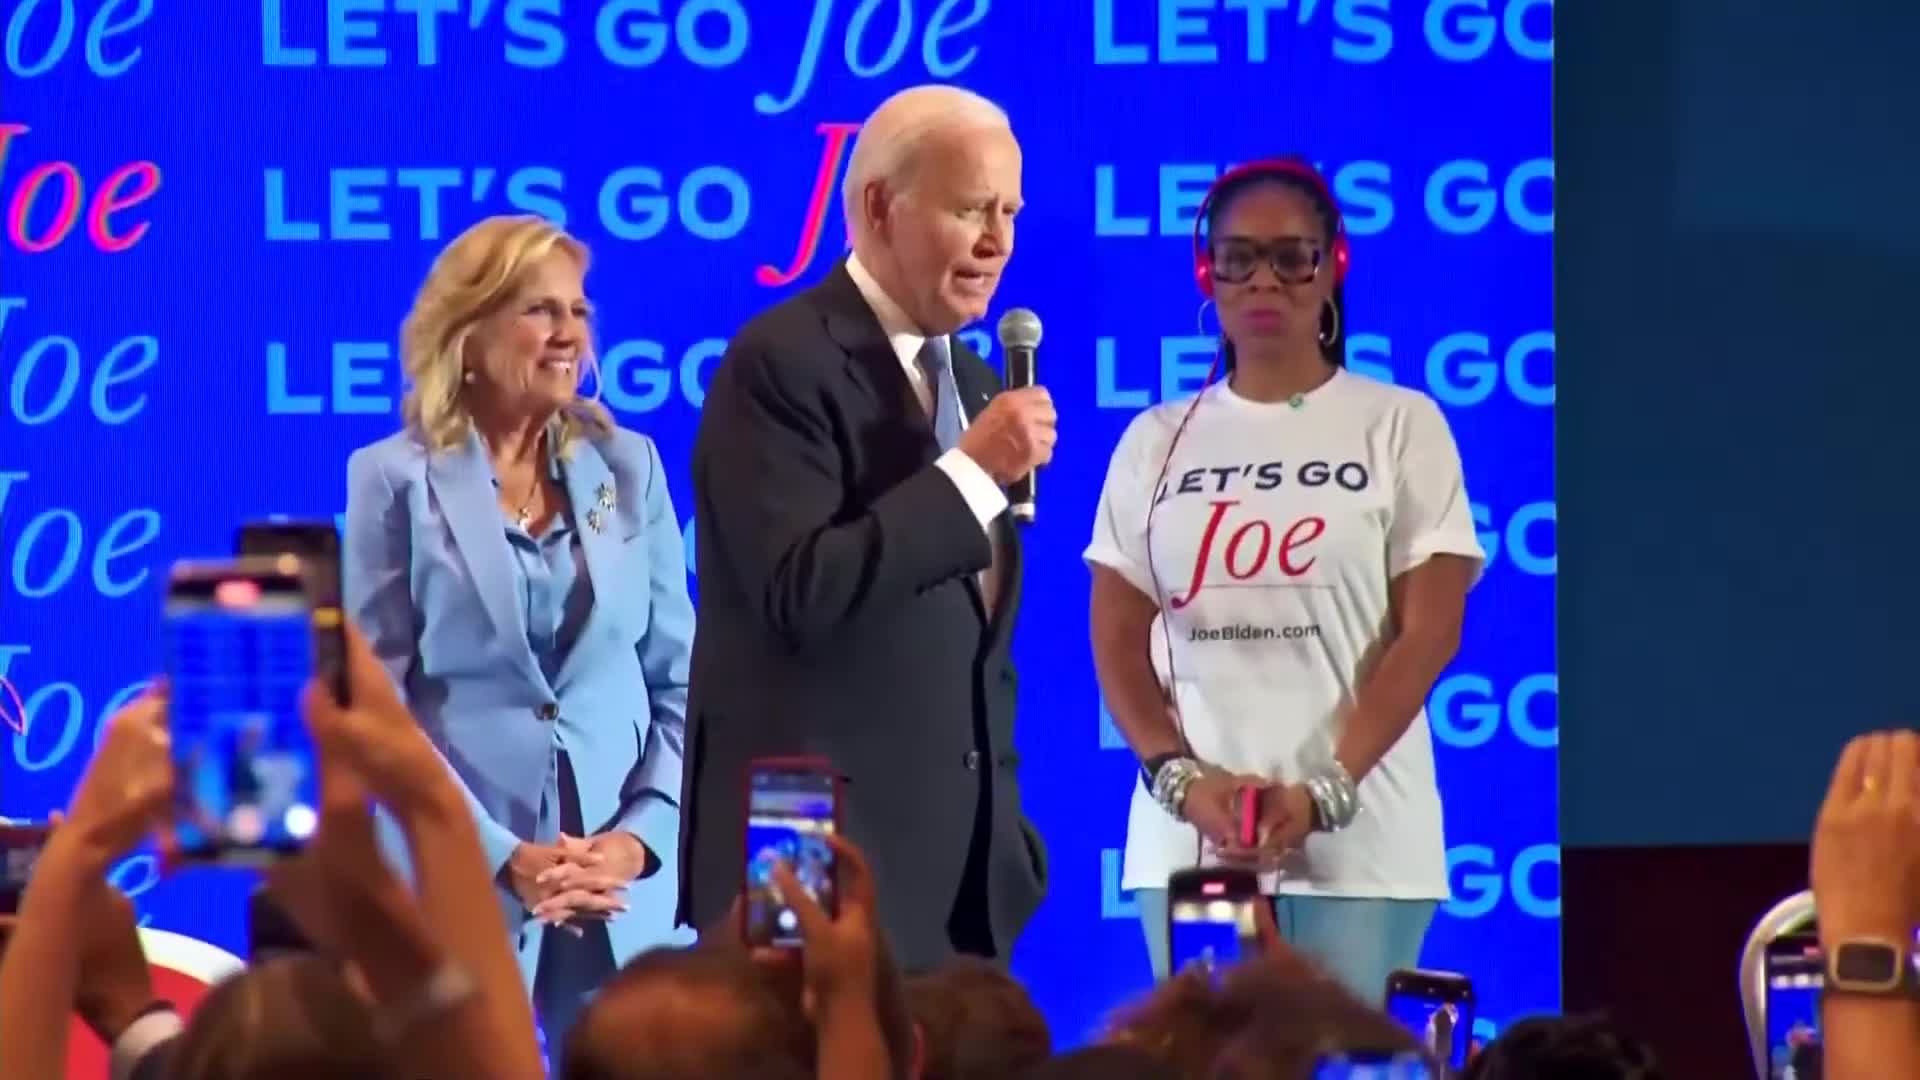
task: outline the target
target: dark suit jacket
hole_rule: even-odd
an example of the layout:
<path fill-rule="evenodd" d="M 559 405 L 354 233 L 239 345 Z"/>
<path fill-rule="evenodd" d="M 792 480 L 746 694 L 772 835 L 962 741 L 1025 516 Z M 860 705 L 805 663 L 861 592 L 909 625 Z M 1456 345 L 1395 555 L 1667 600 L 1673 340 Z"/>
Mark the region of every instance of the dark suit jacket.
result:
<path fill-rule="evenodd" d="M 723 913 L 742 885 L 745 774 L 755 756 L 805 754 L 829 757 L 844 776 L 844 832 L 870 855 L 885 928 L 904 969 L 930 969 L 954 954 L 947 932 L 981 805 L 987 919 L 1002 959 L 1045 893 L 1045 860 L 1039 838 L 1021 815 L 1013 740 L 1016 680 L 1010 657 L 1011 630 L 1019 601 L 1019 545 L 1005 513 L 993 524 L 1004 542 L 999 597 L 989 621 L 976 577 L 993 562 L 990 541 L 950 478 L 932 464 L 940 453 L 931 426 L 878 321 L 841 264 L 820 284 L 762 313 L 740 330 L 712 377 L 692 458 L 700 622 L 693 649 L 683 806 L 681 919 L 705 928 Z M 952 362 L 961 399 L 972 417 L 1001 389 L 993 370 L 955 338 Z"/>

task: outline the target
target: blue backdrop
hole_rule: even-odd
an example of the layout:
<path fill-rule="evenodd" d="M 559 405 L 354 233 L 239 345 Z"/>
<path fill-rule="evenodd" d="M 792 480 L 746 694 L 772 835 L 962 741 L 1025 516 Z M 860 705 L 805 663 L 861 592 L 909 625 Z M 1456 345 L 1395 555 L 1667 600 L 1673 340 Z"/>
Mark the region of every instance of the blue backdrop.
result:
<path fill-rule="evenodd" d="M 849 132 L 889 92 L 920 81 L 958 81 L 1004 103 L 1025 146 L 1027 212 L 997 307 L 1034 306 L 1046 321 L 1042 376 L 1062 406 L 1062 443 L 1029 544 L 1029 591 L 1018 636 L 1025 791 L 1052 853 L 1053 888 L 1016 961 L 1065 1043 L 1078 1040 L 1114 1003 L 1149 981 L 1138 925 L 1117 879 L 1132 761 L 1100 711 L 1086 643 L 1083 547 L 1106 458 L 1131 414 L 1152 402 L 1192 391 L 1212 357 L 1190 276 L 1191 213 L 1210 179 L 1228 163 L 1297 150 L 1322 162 L 1348 215 L 1356 256 L 1348 290 L 1353 368 L 1432 392 L 1454 423 L 1492 567 L 1472 599 L 1462 655 L 1432 695 L 1455 897 L 1431 933 L 1425 963 L 1471 973 L 1490 1022 L 1558 1005 L 1557 686 L 1553 658 L 1551 3 L 1546 0 L 762 0 L 266 0 L 252 5 L 133 0 L 10 0 L 4 20 L 5 105 L 0 107 L 0 358 L 0 673 L 24 700 L 24 718 L 0 688 L 0 711 L 27 728 L 0 756 L 0 813 L 39 817 L 65 799 L 105 717 L 154 671 L 159 590 L 170 560 L 227 553 L 236 522 L 270 514 L 331 517 L 343 510 L 345 455 L 397 426 L 396 328 L 435 251 L 480 215 L 521 209 L 555 216 L 592 246 L 606 399 L 623 421 L 659 440 L 685 511 L 685 462 L 711 366 L 743 318 L 823 274 L 845 241 L 836 190 Z M 243 877 L 204 870 L 165 881 L 142 856 L 116 871 L 149 922 L 240 951 Z"/>

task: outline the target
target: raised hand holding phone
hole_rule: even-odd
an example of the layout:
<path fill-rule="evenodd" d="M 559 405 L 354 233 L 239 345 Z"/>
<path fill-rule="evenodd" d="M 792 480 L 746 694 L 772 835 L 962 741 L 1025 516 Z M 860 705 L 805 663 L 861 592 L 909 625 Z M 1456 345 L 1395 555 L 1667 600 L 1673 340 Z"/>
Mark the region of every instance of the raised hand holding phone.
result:
<path fill-rule="evenodd" d="M 104 867 L 146 839 L 162 822 L 175 785 L 167 720 L 167 695 L 161 687 L 151 687 L 109 720 L 107 733 L 89 763 L 60 825 L 51 832 L 47 847 L 80 847 Z"/>
<path fill-rule="evenodd" d="M 1390 973 L 1385 988 L 1388 1013 L 1414 1035 L 1452 1071 L 1463 1069 L 1468 1061 L 1475 1015 L 1475 996 L 1471 978 L 1456 972 L 1403 969 Z"/>
<path fill-rule="evenodd" d="M 746 780 L 747 824 L 744 839 L 743 895 L 744 899 L 742 937 L 749 947 L 772 946 L 796 947 L 801 944 L 799 917 L 775 886 L 774 867 L 784 863 L 812 899 L 831 915 L 838 913 L 839 892 L 837 848 L 828 841 L 840 832 L 840 780 L 830 762 L 816 757 L 759 758 L 749 763 Z"/>
<path fill-rule="evenodd" d="M 170 576 L 163 625 L 173 763 L 178 777 L 171 857 L 182 861 L 259 865 L 300 851 L 318 822 L 318 764 L 301 705 L 305 689 L 316 670 L 316 640 L 344 632 L 337 608 L 316 608 L 305 566 L 296 556 L 282 555 L 175 564 Z"/>
<path fill-rule="evenodd" d="M 838 873 L 837 910 L 831 912 L 816 898 L 790 864 L 778 860 L 771 869 L 772 884 L 782 902 L 793 912 L 797 923 L 807 987 L 820 1002 L 839 995 L 865 997 L 873 993 L 879 950 L 876 897 L 870 870 L 859 849 L 838 835 L 826 834 L 824 841 L 834 854 Z"/>
<path fill-rule="evenodd" d="M 1168 917 L 1169 971 L 1176 973 L 1193 966 L 1212 973 L 1257 953 L 1263 946 L 1260 919 L 1263 906 L 1271 922 L 1270 902 L 1262 895 L 1256 875 L 1250 869 L 1234 867 L 1189 868 L 1170 875 L 1168 886 Z"/>

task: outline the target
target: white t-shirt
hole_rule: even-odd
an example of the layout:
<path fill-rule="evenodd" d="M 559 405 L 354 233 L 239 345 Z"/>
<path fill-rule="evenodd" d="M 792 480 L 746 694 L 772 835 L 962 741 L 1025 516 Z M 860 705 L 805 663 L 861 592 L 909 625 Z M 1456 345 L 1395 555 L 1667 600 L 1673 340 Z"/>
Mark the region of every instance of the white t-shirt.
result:
<path fill-rule="evenodd" d="M 1162 687 L 1172 684 L 1186 736 L 1200 760 L 1234 771 L 1295 783 L 1329 762 L 1366 663 L 1377 660 L 1390 626 L 1389 580 L 1440 553 L 1483 562 L 1454 439 L 1438 406 L 1422 393 L 1342 371 L 1299 401 L 1268 404 L 1241 399 L 1222 381 L 1204 390 L 1161 480 L 1148 543 L 1149 498 L 1191 399 L 1163 403 L 1134 418 L 1110 463 L 1086 560 L 1111 568 L 1160 604 L 1150 651 Z M 1358 786 L 1362 812 L 1346 830 L 1311 834 L 1302 850 L 1262 883 L 1268 893 L 1444 900 L 1449 896 L 1441 809 L 1425 710 Z M 1130 809 L 1122 888 L 1164 887 L 1170 872 L 1195 864 L 1197 831 L 1167 814 L 1137 780 Z"/>

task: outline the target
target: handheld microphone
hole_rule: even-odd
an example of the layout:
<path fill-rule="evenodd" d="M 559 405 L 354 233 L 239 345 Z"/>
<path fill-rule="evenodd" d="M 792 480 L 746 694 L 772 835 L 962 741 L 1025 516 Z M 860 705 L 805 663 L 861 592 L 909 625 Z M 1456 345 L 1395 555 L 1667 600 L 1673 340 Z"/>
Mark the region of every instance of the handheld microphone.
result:
<path fill-rule="evenodd" d="M 1042 335 L 1042 325 L 1036 314 L 1029 309 L 1017 308 L 1007 312 L 998 323 L 997 334 L 1004 353 L 1006 384 L 1010 390 L 1036 385 L 1036 354 Z M 1036 477 L 1032 471 L 1015 482 L 1009 488 L 1010 511 L 1015 521 L 1025 524 L 1034 522 L 1036 514 Z"/>

